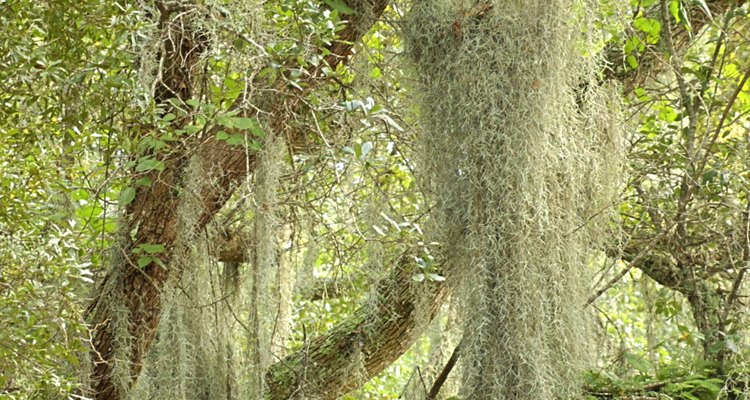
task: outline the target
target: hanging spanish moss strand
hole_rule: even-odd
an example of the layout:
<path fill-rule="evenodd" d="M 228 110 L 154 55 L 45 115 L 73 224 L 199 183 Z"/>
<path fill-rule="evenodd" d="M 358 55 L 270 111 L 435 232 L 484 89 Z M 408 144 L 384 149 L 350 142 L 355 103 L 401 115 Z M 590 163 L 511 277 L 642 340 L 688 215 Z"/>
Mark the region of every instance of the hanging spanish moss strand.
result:
<path fill-rule="evenodd" d="M 250 380 L 246 389 L 247 398 L 261 399 L 265 388 L 264 378 L 266 370 L 273 360 L 272 347 L 274 330 L 279 312 L 279 278 L 290 279 L 289 276 L 279 276 L 279 220 L 277 214 L 277 194 L 282 167 L 283 142 L 269 134 L 255 172 L 253 189 L 255 205 L 253 220 L 253 242 L 251 279 L 248 280 L 249 288 L 248 308 L 250 312 L 248 339 L 248 374 Z M 286 282 L 280 286 L 287 286 Z"/>
<path fill-rule="evenodd" d="M 407 53 L 414 63 L 416 94 L 423 130 L 421 168 L 427 172 L 435 211 L 431 225 L 434 239 L 443 244 L 451 261 L 447 272 L 450 282 L 459 288 L 454 294 L 463 306 L 465 347 L 462 351 L 463 386 L 460 397 L 470 399 L 574 399 L 580 386 L 580 374 L 590 358 L 586 351 L 588 324 L 583 308 L 588 281 L 587 259 L 608 224 L 606 218 L 595 218 L 615 198 L 615 175 L 621 164 L 618 143 L 616 102 L 595 82 L 596 58 L 586 54 L 593 46 L 585 28 L 595 13 L 597 2 L 585 0 L 501 1 L 436 0 L 414 2 L 405 30 Z"/>

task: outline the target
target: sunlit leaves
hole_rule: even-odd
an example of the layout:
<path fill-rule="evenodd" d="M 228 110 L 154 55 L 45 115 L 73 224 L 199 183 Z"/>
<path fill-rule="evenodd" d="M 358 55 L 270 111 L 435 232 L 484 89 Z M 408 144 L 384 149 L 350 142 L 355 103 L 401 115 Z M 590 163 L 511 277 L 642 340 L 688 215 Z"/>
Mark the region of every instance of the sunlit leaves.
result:
<path fill-rule="evenodd" d="M 355 14 L 355 11 L 353 9 L 346 5 L 346 3 L 340 0 L 322 0 L 333 9 L 337 11 L 342 14 L 349 15 Z"/>
<path fill-rule="evenodd" d="M 647 34 L 647 43 L 652 44 L 657 42 L 661 31 L 661 23 L 657 20 L 650 18 L 643 17 L 639 17 L 634 20 L 633 25 L 635 28 Z"/>
<path fill-rule="evenodd" d="M 265 137 L 265 132 L 256 118 L 252 118 L 228 116 L 224 116 L 217 119 L 218 124 L 226 128 L 226 130 L 219 130 L 216 134 L 216 139 L 225 142 L 230 145 L 235 146 L 245 146 L 250 150 L 259 151 L 262 147 L 258 139 Z"/>

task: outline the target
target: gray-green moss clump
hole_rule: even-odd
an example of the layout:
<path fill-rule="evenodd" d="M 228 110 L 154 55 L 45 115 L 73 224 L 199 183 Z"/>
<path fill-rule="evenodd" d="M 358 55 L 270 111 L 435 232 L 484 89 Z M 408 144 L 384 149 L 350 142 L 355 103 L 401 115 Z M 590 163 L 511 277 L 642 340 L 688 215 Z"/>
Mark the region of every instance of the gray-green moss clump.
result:
<path fill-rule="evenodd" d="M 582 370 L 590 358 L 586 350 L 588 326 L 584 312 L 587 284 L 587 257 L 607 226 L 607 218 L 596 218 L 616 197 L 617 174 L 621 165 L 616 100 L 595 81 L 596 57 L 584 56 L 592 40 L 585 31 L 597 6 L 593 0 L 501 1 L 436 0 L 414 2 L 404 30 L 406 53 L 414 61 L 415 93 L 423 132 L 421 166 L 435 204 L 432 222 L 433 239 L 443 244 L 450 259 L 449 279 L 460 286 L 455 294 L 462 303 L 467 316 L 463 331 L 467 341 L 462 361 L 464 374 L 462 399 L 568 399 L 576 397 Z"/>

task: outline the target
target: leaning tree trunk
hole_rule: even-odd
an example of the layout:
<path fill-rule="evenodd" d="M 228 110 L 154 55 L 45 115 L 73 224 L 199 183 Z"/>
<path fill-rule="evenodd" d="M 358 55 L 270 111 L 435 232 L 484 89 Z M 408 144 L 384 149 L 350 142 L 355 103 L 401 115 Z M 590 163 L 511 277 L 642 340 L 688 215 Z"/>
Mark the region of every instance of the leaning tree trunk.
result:
<path fill-rule="evenodd" d="M 99 399 L 119 398 L 129 388 L 140 373 L 143 359 L 153 340 L 161 314 L 161 294 L 173 266 L 178 235 L 178 212 L 182 200 L 179 191 L 181 187 L 187 155 L 181 145 L 168 153 L 146 155 L 164 163 L 164 171 L 154 169 L 147 175 L 152 185 L 138 187 L 134 201 L 127 206 L 122 237 L 114 250 L 113 265 L 101 284 L 87 315 L 94 332 L 92 344 L 92 395 Z M 155 103 L 169 111 L 173 108 L 168 101 L 172 99 L 184 104 L 192 95 L 195 68 L 204 49 L 203 38 L 188 29 L 183 18 L 170 18 L 174 10 L 162 8 L 158 27 L 163 40 L 160 64 L 164 65 L 154 93 Z M 138 265 L 138 257 L 132 250 L 145 245 L 162 245 L 163 251 L 154 255 L 154 260 L 146 265 Z M 188 122 L 184 119 L 177 119 L 171 129 L 179 129 Z M 124 365 L 115 359 L 124 359 Z"/>
<path fill-rule="evenodd" d="M 201 230 L 218 212 L 238 185 L 254 170 L 257 155 L 215 139 L 213 131 L 206 137 L 188 137 L 166 151 L 150 155 L 164 166 L 147 174 L 152 184 L 138 188 L 133 202 L 128 206 L 123 219 L 125 225 L 120 243 L 113 250 L 112 266 L 98 286 L 96 294 L 87 312 L 87 318 L 93 330 L 91 359 L 90 396 L 99 399 L 120 399 L 132 387 L 142 368 L 144 356 L 150 349 L 162 312 L 162 293 L 168 280 L 180 276 L 179 256 L 185 243 L 179 243 L 180 236 Z M 195 68 L 206 48 L 205 38 L 186 19 L 186 11 L 194 5 L 189 2 L 174 4 L 157 1 L 159 28 L 163 41 L 157 64 L 160 69 L 154 95 L 155 102 L 168 113 L 175 102 L 189 109 L 184 103 L 191 98 L 198 79 Z M 351 4 L 356 13 L 340 33 L 340 40 L 333 43 L 326 53 L 325 62 L 332 67 L 346 61 L 356 40 L 365 33 L 387 5 L 386 0 L 372 0 Z M 292 140 L 303 132 L 287 132 L 286 118 L 300 105 L 298 99 L 284 84 L 264 92 L 274 94 L 261 100 L 273 117 L 267 124 L 275 134 L 287 133 Z M 190 157 L 197 157 L 203 177 L 203 185 L 197 189 L 197 199 L 182 194 L 185 188 Z M 145 245 L 153 245 L 164 250 L 154 254 L 151 262 L 138 266 L 139 258 L 133 251 Z M 196 216 L 188 226 L 181 225 L 180 211 L 186 211 Z M 322 79 L 319 70 L 310 70 L 309 89 Z M 178 130 L 188 122 L 178 117 L 168 129 Z M 241 115 L 250 117 L 254 111 L 241 110 Z M 239 109 L 240 100 L 232 107 Z M 241 95 L 239 99 L 250 97 Z"/>

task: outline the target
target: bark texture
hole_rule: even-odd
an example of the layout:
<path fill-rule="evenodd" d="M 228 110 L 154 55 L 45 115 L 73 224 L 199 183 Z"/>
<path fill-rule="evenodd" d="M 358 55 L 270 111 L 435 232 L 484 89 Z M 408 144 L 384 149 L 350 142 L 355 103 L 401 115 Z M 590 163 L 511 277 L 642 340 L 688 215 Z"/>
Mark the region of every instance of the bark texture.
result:
<path fill-rule="evenodd" d="M 163 172 L 153 168 L 147 175 L 152 185 L 139 187 L 133 202 L 128 205 L 126 212 L 127 231 L 115 251 L 122 253 L 114 257 L 112 271 L 104 278 L 90 307 L 87 317 L 94 331 L 92 343 L 92 395 L 99 399 L 117 399 L 134 383 L 142 368 L 142 361 L 153 340 L 161 314 L 161 293 L 169 274 L 169 267 L 173 258 L 177 236 L 177 213 L 182 199 L 180 193 L 186 159 L 184 146 L 177 146 L 169 151 L 150 155 L 164 164 Z M 181 103 L 192 97 L 195 68 L 204 50 L 203 38 L 187 29 L 182 18 L 171 18 L 178 8 L 167 8 L 162 2 L 157 2 L 160 12 L 158 28 L 163 39 L 160 61 L 164 67 L 155 88 L 155 102 L 171 112 L 170 98 Z M 164 245 L 164 252 L 153 255 L 159 259 L 143 267 L 138 266 L 138 256 L 132 252 L 140 245 L 159 244 Z M 126 355 L 129 359 L 127 371 L 120 371 L 118 378 L 114 379 L 115 357 Z M 175 129 L 180 128 L 186 121 L 176 120 Z"/>
<path fill-rule="evenodd" d="M 404 257 L 388 278 L 380 282 L 377 294 L 351 316 L 326 334 L 312 340 L 295 353 L 274 364 L 267 375 L 269 391 L 267 398 L 274 400 L 299 399 L 334 399 L 358 387 L 398 359 L 416 340 L 427 323 L 433 319 L 448 294 L 448 285 L 436 282 L 416 282 L 410 278 L 414 273 L 410 263 L 413 257 Z"/>
<path fill-rule="evenodd" d="M 236 188 L 254 169 L 256 162 L 254 154 L 216 139 L 214 134 L 204 138 L 192 137 L 153 157 L 165 164 L 163 170 L 154 170 L 147 174 L 153 184 L 138 189 L 134 200 L 128 207 L 125 218 L 128 228 L 120 245 L 115 251 L 119 254 L 112 268 L 100 283 L 86 316 L 93 331 L 91 359 L 90 395 L 96 399 L 120 399 L 134 383 L 140 373 L 144 357 L 151 345 L 162 314 L 162 292 L 169 277 L 179 273 L 180 266 L 175 263 L 177 247 L 179 211 L 186 200 L 184 176 L 189 154 L 197 154 L 207 178 L 198 191 L 200 208 L 194 226 L 186 228 L 199 231 L 215 216 Z M 197 78 L 196 66 L 205 48 L 200 32 L 193 31 L 183 18 L 191 4 L 186 2 L 177 4 L 157 1 L 159 25 L 163 41 L 158 64 L 160 69 L 154 95 L 156 103 L 169 111 L 171 99 L 183 102 L 191 98 Z M 341 40 L 333 43 L 325 60 L 333 67 L 347 60 L 355 41 L 365 33 L 389 3 L 385 0 L 353 1 L 350 7 L 356 11 L 341 34 Z M 261 92 L 267 95 L 260 108 L 268 111 L 270 129 L 278 134 L 285 132 L 292 138 L 304 132 L 287 132 L 286 120 L 298 105 L 298 96 L 285 86 Z M 156 256 L 160 260 L 139 268 L 133 249 L 143 244 L 162 244 L 165 250 Z M 309 89 L 313 87 L 319 71 L 311 71 Z M 256 111 L 243 111 L 243 116 L 254 116 Z M 181 121 L 177 120 L 173 127 L 179 130 Z M 243 105 L 238 101 L 235 108 Z"/>

